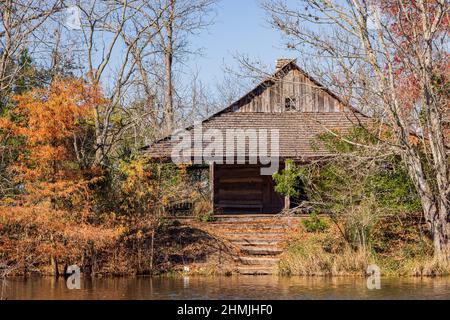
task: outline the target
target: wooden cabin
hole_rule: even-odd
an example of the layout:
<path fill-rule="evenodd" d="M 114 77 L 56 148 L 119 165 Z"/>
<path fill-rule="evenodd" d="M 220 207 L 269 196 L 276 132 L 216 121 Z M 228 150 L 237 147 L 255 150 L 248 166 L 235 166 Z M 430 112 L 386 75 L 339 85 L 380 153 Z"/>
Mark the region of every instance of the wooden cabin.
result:
<path fill-rule="evenodd" d="M 210 167 L 211 198 L 215 211 L 226 214 L 244 213 L 272 214 L 281 212 L 289 204 L 289 200 L 274 192 L 274 183 L 271 175 L 261 175 L 261 168 L 265 166 L 259 162 L 255 163 L 250 145 L 255 144 L 265 130 L 278 133 L 278 169 L 283 169 L 285 161 L 289 159 L 302 163 L 332 155 L 318 141 L 317 136 L 330 130 L 346 130 L 358 124 L 367 118 L 345 103 L 329 90 L 313 79 L 297 65 L 295 60 L 279 59 L 277 63 L 277 69 L 273 75 L 269 77 L 233 104 L 208 118 L 202 122 L 203 133 L 210 129 L 223 132 L 228 129 L 239 130 L 252 130 L 257 134 L 247 137 L 245 155 L 233 163 L 226 161 L 226 149 L 218 156 L 202 159 L 202 163 Z M 172 160 L 172 152 L 176 142 L 169 137 L 143 149 L 152 158 L 168 161 Z M 193 143 L 189 146 L 187 162 L 191 163 L 198 151 L 199 146 Z M 189 132 L 194 131 L 194 127 L 185 129 Z M 206 147 L 202 141 L 201 148 Z M 272 145 L 268 143 L 270 150 Z"/>

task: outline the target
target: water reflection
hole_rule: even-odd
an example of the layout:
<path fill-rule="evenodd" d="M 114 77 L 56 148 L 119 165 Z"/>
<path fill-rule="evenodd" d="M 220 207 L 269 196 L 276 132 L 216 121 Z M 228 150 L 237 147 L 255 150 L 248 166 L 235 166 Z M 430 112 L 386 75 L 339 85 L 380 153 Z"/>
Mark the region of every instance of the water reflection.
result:
<path fill-rule="evenodd" d="M 69 290 L 64 279 L 44 278 L 35 277 L 27 278 L 8 278 L 3 296 L 9 299 L 111 299 L 115 300 L 124 299 L 152 300 L 167 299 L 235 299 L 239 300 L 252 299 L 450 299 L 450 278 L 382 278 L 380 290 L 368 290 L 365 278 L 319 278 L 260 276 L 242 276 L 238 277 L 191 277 L 169 278 L 162 277 L 114 278 L 81 279 L 81 290 Z"/>

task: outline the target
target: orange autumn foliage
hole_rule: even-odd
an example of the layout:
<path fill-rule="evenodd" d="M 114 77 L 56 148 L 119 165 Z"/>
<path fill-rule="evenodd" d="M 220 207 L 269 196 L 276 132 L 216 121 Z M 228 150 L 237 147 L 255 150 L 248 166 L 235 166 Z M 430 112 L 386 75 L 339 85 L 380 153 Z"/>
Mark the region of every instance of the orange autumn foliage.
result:
<path fill-rule="evenodd" d="M 35 207 L 26 207 L 0 208 L 0 230 L 16 226 L 17 230 L 3 230 L 0 234 L 0 257 L 11 264 L 20 266 L 39 265 L 46 265 L 50 257 L 58 258 L 62 262 L 79 261 L 85 247 L 88 242 L 94 243 L 97 250 L 102 250 L 115 243 L 122 231 L 121 227 L 112 227 L 108 225 L 101 226 L 71 221 L 66 217 L 67 212 L 55 210 L 50 210 L 37 206 Z"/>
<path fill-rule="evenodd" d="M 108 223 L 100 224 L 86 218 L 95 216 L 92 209 L 93 192 L 91 186 L 100 176 L 98 171 L 81 163 L 79 153 L 85 154 L 93 144 L 89 142 L 81 153 L 82 141 L 93 139 L 92 130 L 93 107 L 103 101 L 99 90 L 89 86 L 81 80 L 56 80 L 47 88 L 38 88 L 14 98 L 16 105 L 9 116 L 1 118 L 0 127 L 1 135 L 16 138 L 20 147 L 16 162 L 9 168 L 14 174 L 14 179 L 21 194 L 0 201 L 0 258 L 8 264 L 25 268 L 48 265 L 50 258 L 68 263 L 72 261 L 81 261 L 85 253 L 87 244 L 92 243 L 99 250 L 115 242 L 121 231 L 120 227 Z"/>
<path fill-rule="evenodd" d="M 75 149 L 76 137 L 84 135 L 89 128 L 93 113 L 93 106 L 102 101 L 99 90 L 91 87 L 80 80 L 56 80 L 46 89 L 36 89 L 14 98 L 16 105 L 13 111 L 13 120 L 3 121 L 1 125 L 1 129 L 24 140 L 17 163 L 10 169 L 14 170 L 16 183 L 23 186 L 23 192 L 22 203 L 34 203 L 51 202 L 54 207 L 60 200 L 69 201 L 73 204 L 88 196 L 88 186 L 94 175 L 91 169 L 81 168 Z"/>

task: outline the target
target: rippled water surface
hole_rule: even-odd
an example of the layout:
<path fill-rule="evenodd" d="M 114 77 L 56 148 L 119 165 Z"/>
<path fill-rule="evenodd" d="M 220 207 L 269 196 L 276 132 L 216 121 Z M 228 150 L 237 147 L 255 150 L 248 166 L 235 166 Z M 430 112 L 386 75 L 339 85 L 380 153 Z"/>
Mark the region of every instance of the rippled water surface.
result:
<path fill-rule="evenodd" d="M 81 280 L 81 290 L 69 290 L 64 279 L 44 278 L 35 277 L 27 278 L 12 278 L 3 283 L 3 298 L 12 299 L 112 299 L 116 300 L 121 299 L 155 300 L 162 299 L 309 299 L 450 299 L 450 278 L 421 279 L 417 278 L 381 278 L 381 290 L 368 290 L 365 278 L 314 278 L 292 277 L 258 276 L 240 276 L 238 277 L 203 277 L 157 278 L 144 277 L 130 278 L 115 278 L 85 279 Z"/>

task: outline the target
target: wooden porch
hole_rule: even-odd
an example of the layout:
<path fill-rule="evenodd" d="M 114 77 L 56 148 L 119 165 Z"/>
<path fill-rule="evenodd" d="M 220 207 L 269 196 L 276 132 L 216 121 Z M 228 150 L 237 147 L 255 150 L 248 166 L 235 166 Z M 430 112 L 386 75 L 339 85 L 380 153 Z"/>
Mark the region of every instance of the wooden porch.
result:
<path fill-rule="evenodd" d="M 275 185 L 272 177 L 261 175 L 261 165 L 230 165 L 210 164 L 210 171 L 211 200 L 213 204 L 214 212 L 218 214 L 273 214 L 280 213 L 285 206 L 285 198 L 274 191 Z"/>

